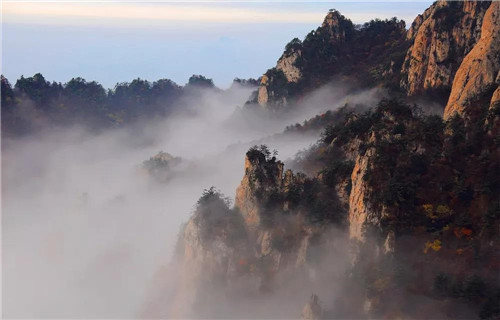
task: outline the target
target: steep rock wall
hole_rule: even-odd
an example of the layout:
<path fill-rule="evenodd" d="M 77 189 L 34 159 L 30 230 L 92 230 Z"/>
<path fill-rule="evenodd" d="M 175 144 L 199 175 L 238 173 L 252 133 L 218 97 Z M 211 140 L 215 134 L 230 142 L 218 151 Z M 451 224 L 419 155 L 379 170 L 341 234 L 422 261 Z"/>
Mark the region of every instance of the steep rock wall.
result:
<path fill-rule="evenodd" d="M 407 38 L 414 41 L 407 53 L 403 64 L 401 86 L 409 95 L 421 94 L 426 90 L 438 90 L 449 91 L 453 82 L 455 74 L 463 59 L 479 39 L 483 17 L 490 3 L 486 1 L 438 1 L 422 14 L 416 18 L 407 34 Z"/>
<path fill-rule="evenodd" d="M 488 99 L 492 106 L 498 99 L 498 93 L 495 92 L 500 84 L 500 2 L 493 2 L 488 9 L 484 17 L 480 39 L 474 47 L 464 59 L 457 72 L 455 78 L 448 102 L 444 112 L 444 118 L 448 119 L 456 113 L 464 117 L 467 106 L 481 95 L 487 91 L 494 91 Z"/>

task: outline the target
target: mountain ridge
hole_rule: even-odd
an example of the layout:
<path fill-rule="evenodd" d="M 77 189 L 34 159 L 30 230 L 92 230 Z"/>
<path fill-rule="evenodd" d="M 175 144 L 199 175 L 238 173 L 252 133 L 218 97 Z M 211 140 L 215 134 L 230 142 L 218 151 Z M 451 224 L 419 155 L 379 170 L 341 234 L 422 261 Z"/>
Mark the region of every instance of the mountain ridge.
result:
<path fill-rule="evenodd" d="M 246 255 L 240 265 L 244 267 L 241 275 L 234 279 L 231 264 L 221 268 L 225 270 L 216 283 L 218 292 L 226 292 L 215 310 L 198 309 L 195 301 L 189 308 L 200 311 L 195 316 L 220 316 L 239 305 L 232 295 L 257 293 L 272 303 L 280 300 L 281 290 L 291 283 L 300 283 L 295 293 L 285 296 L 296 303 L 287 316 L 308 319 L 357 317 L 362 318 L 455 318 L 459 317 L 493 319 L 499 316 L 500 288 L 498 284 L 498 229 L 500 225 L 498 133 L 499 129 L 498 80 L 495 57 L 498 53 L 498 2 L 475 3 L 439 1 L 417 17 L 407 32 L 397 19 L 371 22 L 358 29 L 337 11 L 330 11 L 322 25 L 302 41 L 295 39 L 287 45 L 275 68 L 268 70 L 261 80 L 257 95 L 246 107 L 258 106 L 277 114 L 293 106 L 303 94 L 332 78 L 323 74 L 310 76 L 311 71 L 322 65 L 328 71 L 338 63 L 337 57 L 324 61 L 333 51 L 351 50 L 373 30 L 390 30 L 392 46 L 399 62 L 385 61 L 387 67 L 375 75 L 387 76 L 395 98 L 383 99 L 369 110 L 335 111 L 321 138 L 294 166 L 298 168 L 309 168 L 307 175 L 298 171 L 284 170 L 284 164 L 265 146 L 255 146 L 246 153 L 244 176 L 236 191 L 235 205 L 228 214 L 244 222 L 237 228 L 245 238 Z M 431 97 L 438 92 L 440 101 L 449 100 L 444 119 L 438 115 L 426 115 L 418 106 L 406 104 L 406 97 L 419 96 L 423 90 Z M 458 59 L 441 65 L 433 58 L 418 64 L 404 64 L 425 52 L 442 52 L 441 61 L 446 61 L 458 47 L 462 52 Z M 454 39 L 472 23 L 483 30 L 465 36 L 462 43 L 438 47 L 439 39 Z M 364 48 L 386 50 L 386 41 L 376 39 Z M 319 60 L 311 61 L 312 43 L 320 43 Z M 198 283 L 190 293 L 203 299 L 204 283 Z M 236 261 L 231 248 L 217 257 L 226 261 Z M 215 238 L 231 233 L 236 227 L 214 231 Z M 458 90 L 471 100 L 455 102 L 453 98 Z M 175 259 L 184 260 L 189 251 L 179 251 Z M 324 288 L 326 282 L 340 291 L 333 293 Z M 368 66 L 371 70 L 384 61 L 378 60 Z M 472 77 L 464 81 L 461 73 L 470 73 Z M 243 281 L 245 290 L 237 290 L 239 281 Z M 367 70 L 360 62 L 360 75 Z M 495 68 L 474 67 L 477 63 Z M 336 257 L 332 261 L 325 257 L 331 254 Z M 339 57 L 343 63 L 351 59 Z M 403 77 L 414 72 L 417 76 Z M 223 196 L 216 194 L 215 202 Z"/>

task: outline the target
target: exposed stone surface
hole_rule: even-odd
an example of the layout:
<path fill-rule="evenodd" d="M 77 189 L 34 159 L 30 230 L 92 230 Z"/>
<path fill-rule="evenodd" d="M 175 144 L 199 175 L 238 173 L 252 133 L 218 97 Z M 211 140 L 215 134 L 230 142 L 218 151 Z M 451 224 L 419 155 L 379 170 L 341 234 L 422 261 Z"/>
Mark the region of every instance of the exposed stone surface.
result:
<path fill-rule="evenodd" d="M 235 207 L 239 209 L 243 216 L 248 227 L 252 229 L 257 227 L 261 220 L 261 215 L 262 211 L 260 205 L 261 201 L 257 198 L 257 194 L 264 194 L 269 193 L 272 189 L 281 187 L 283 172 L 283 163 L 279 161 L 271 163 L 261 158 L 249 159 L 248 154 L 245 158 L 245 174 L 241 182 L 236 191 L 235 203 Z"/>
<path fill-rule="evenodd" d="M 268 78 L 266 75 L 263 75 L 261 79 L 260 85 L 258 89 L 258 92 L 257 101 L 259 105 L 264 106 L 266 105 L 269 98 L 267 87 L 269 79 Z"/>
<path fill-rule="evenodd" d="M 322 32 L 327 33 L 329 43 L 332 47 L 339 46 L 346 41 L 347 33 L 348 33 L 344 24 L 347 19 L 337 11 L 335 10 L 328 13 L 321 26 L 315 33 Z M 284 52 L 277 62 L 276 69 L 283 72 L 288 83 L 297 83 L 302 77 L 303 71 L 295 63 L 302 54 L 301 50 L 297 48 L 292 48 Z M 261 106 L 266 107 L 271 100 L 273 105 L 282 106 L 286 105 L 288 102 L 285 96 L 280 95 L 270 91 L 269 86 L 274 79 L 270 79 L 267 75 L 263 75 L 258 91 L 257 103 Z"/>
<path fill-rule="evenodd" d="M 436 92 L 438 99 L 446 99 L 451 90 L 456 73 L 464 59 L 480 39 L 484 15 L 490 6 L 491 1 L 442 1 L 434 2 L 423 14 L 417 16 L 406 33 L 404 26 L 404 22 L 400 21 L 402 40 L 398 44 L 404 54 L 406 47 L 401 44 L 405 39 L 410 46 L 407 51 L 403 63 L 392 60 L 379 65 L 372 66 L 372 70 L 379 70 L 378 82 L 388 81 L 393 85 L 398 84 L 410 96 Z M 257 92 L 257 103 L 263 107 L 284 106 L 293 101 L 293 94 L 287 91 L 288 84 L 301 83 L 304 75 L 311 73 L 307 67 L 308 55 L 306 40 L 302 43 L 298 40 L 292 43 L 278 60 L 275 70 L 282 71 L 286 82 L 278 84 L 283 91 L 276 90 L 276 75 L 264 76 Z M 353 30 L 349 20 L 334 10 L 326 16 L 320 28 L 312 32 L 311 38 L 323 39 L 324 43 L 315 45 L 324 46 L 323 50 L 331 53 L 337 59 L 349 61 L 349 57 L 362 48 L 362 44 L 356 42 L 353 32 L 363 32 Z M 369 65 L 371 61 L 364 61 L 362 57 L 357 58 L 359 65 Z M 316 80 L 317 85 L 324 84 L 328 76 L 324 75 L 322 79 Z M 496 25 L 495 21 L 488 24 L 490 35 Z M 326 56 L 321 56 L 325 64 L 331 63 Z M 336 69 L 328 70 L 329 75 L 336 74 Z M 490 57 L 491 62 L 497 57 Z M 495 7 L 489 11 L 496 11 Z M 366 52 L 372 50 L 364 48 Z"/>
<path fill-rule="evenodd" d="M 295 66 L 295 62 L 301 53 L 299 49 L 298 51 L 293 51 L 290 53 L 283 54 L 281 58 L 278 60 L 276 68 L 282 71 L 287 79 L 288 82 L 297 82 L 301 76 L 301 72 L 299 68 Z M 265 95 L 264 93 L 262 97 L 264 99 Z"/>
<path fill-rule="evenodd" d="M 455 76 L 451 93 L 444 114 L 444 118 L 448 119 L 456 113 L 463 116 L 466 108 L 472 101 L 488 91 L 497 90 L 499 84 L 500 58 L 500 2 L 495 2 L 491 4 L 484 17 L 480 39 L 474 47 L 464 59 Z M 493 104 L 497 100 L 499 94 L 494 91 L 492 95 L 488 100 Z"/>
<path fill-rule="evenodd" d="M 330 41 L 333 43 L 345 42 L 346 38 L 346 31 L 342 23 L 347 19 L 339 12 L 335 10 L 329 12 L 322 23 L 321 28 L 326 29 L 330 37 Z"/>
<path fill-rule="evenodd" d="M 481 32 L 482 19 L 490 3 L 485 1 L 438 1 L 415 19 L 407 35 L 407 39 L 413 39 L 413 43 L 407 53 L 403 64 L 401 85 L 406 91 L 408 95 L 414 95 L 430 89 L 447 91 L 452 85 L 455 73 L 463 59 L 479 39 Z"/>
<path fill-rule="evenodd" d="M 371 214 L 371 212 L 368 204 L 366 183 L 363 178 L 368 168 L 370 162 L 370 158 L 373 154 L 373 150 L 369 150 L 363 155 L 358 155 L 351 177 L 352 187 L 349 199 L 349 234 L 350 238 L 362 241 L 364 240 L 362 229 L 364 224 Z"/>

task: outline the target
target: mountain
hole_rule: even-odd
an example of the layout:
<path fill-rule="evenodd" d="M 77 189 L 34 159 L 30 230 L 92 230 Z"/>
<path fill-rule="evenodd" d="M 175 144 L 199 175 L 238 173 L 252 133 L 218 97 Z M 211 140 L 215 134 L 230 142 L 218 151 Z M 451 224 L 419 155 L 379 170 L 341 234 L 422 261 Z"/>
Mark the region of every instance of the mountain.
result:
<path fill-rule="evenodd" d="M 257 93 L 247 106 L 258 105 L 275 113 L 294 106 L 304 95 L 338 77 L 357 86 L 385 86 L 393 97 L 382 100 L 364 112 L 359 109 L 332 111 L 320 141 L 294 162 L 294 171 L 288 169 L 267 146 L 255 146 L 246 153 L 243 177 L 237 189 L 233 208 L 216 189 L 207 190 L 199 200 L 194 214 L 180 233 L 178 250 L 174 258 L 175 299 L 159 298 L 165 308 L 154 316 L 199 317 L 302 317 L 306 319 L 335 318 L 458 318 L 498 319 L 500 315 L 499 238 L 500 217 L 499 86 L 499 2 L 439 1 L 418 16 L 407 32 L 403 22 L 396 19 L 372 21 L 359 27 L 335 10 L 328 13 L 322 25 L 303 40 L 290 41 L 275 67 L 263 75 Z M 406 103 L 417 96 L 443 101 L 444 116 L 424 114 L 418 106 Z M 321 117 L 310 123 L 321 123 Z"/>
<path fill-rule="evenodd" d="M 408 31 L 405 28 L 405 23 L 395 18 L 388 20 L 373 20 L 363 25 L 356 26 L 348 19 L 335 10 L 330 11 L 321 26 L 307 35 L 304 40 L 294 39 L 287 45 L 275 68 L 268 70 L 262 77 L 257 96 L 249 103 L 257 103 L 261 106 L 272 109 L 292 104 L 298 100 L 306 93 L 337 78 L 350 82 L 357 88 L 365 86 L 380 86 L 388 88 L 393 92 L 412 97 L 429 97 L 445 105 L 451 92 L 457 70 L 462 69 L 457 75 L 465 75 L 467 66 L 474 60 L 474 55 L 480 55 L 491 63 L 482 62 L 482 70 L 488 70 L 490 75 L 484 86 L 496 84 L 498 53 L 498 4 L 487 1 L 437 1 L 422 14 L 416 17 Z M 471 50 L 472 55 L 462 63 Z M 466 78 L 462 77 L 456 80 L 464 82 Z M 483 29 L 483 20 L 488 11 Z M 455 92 L 451 98 L 457 99 Z"/>
<path fill-rule="evenodd" d="M 257 97 L 254 101 L 260 105 L 271 109 L 289 104 L 297 100 L 308 91 L 318 87 L 332 80 L 334 76 L 342 78 L 353 83 L 358 87 L 369 87 L 382 82 L 388 87 L 393 87 L 398 84 L 399 72 L 408 46 L 404 21 L 394 18 L 390 20 L 373 20 L 361 26 L 355 26 L 351 21 L 335 10 L 331 10 L 320 27 L 308 34 L 302 42 L 296 38 L 288 43 L 283 54 L 279 59 L 276 67 L 267 71 L 262 77 Z"/>

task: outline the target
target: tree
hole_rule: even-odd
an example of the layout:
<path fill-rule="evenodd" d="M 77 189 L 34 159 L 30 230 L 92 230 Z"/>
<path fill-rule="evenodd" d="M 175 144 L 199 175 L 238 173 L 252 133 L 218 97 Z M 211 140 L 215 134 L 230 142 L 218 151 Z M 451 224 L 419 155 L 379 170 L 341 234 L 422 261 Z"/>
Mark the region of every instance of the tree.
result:
<path fill-rule="evenodd" d="M 88 82 L 84 79 L 80 77 L 73 78 L 64 85 L 63 96 L 64 103 L 71 111 L 75 115 L 93 118 L 99 117 L 104 110 L 107 98 L 105 89 L 98 83 L 94 81 Z"/>
<path fill-rule="evenodd" d="M 1 76 L 1 103 L 2 111 L 9 109 L 14 103 L 14 92 L 10 83 L 7 78 L 5 78 L 2 74 Z"/>
<path fill-rule="evenodd" d="M 213 88 L 215 87 L 215 86 L 212 79 L 207 78 L 201 75 L 193 75 L 189 78 L 187 86 L 190 87 Z"/>
<path fill-rule="evenodd" d="M 26 77 L 22 76 L 18 79 L 15 85 L 15 91 L 19 92 L 22 95 L 24 95 L 34 102 L 37 107 L 41 109 L 50 109 L 50 102 L 59 96 L 63 87 L 59 84 L 54 82 L 53 84 L 45 80 L 45 78 L 39 72 L 32 77 L 24 78 Z"/>

